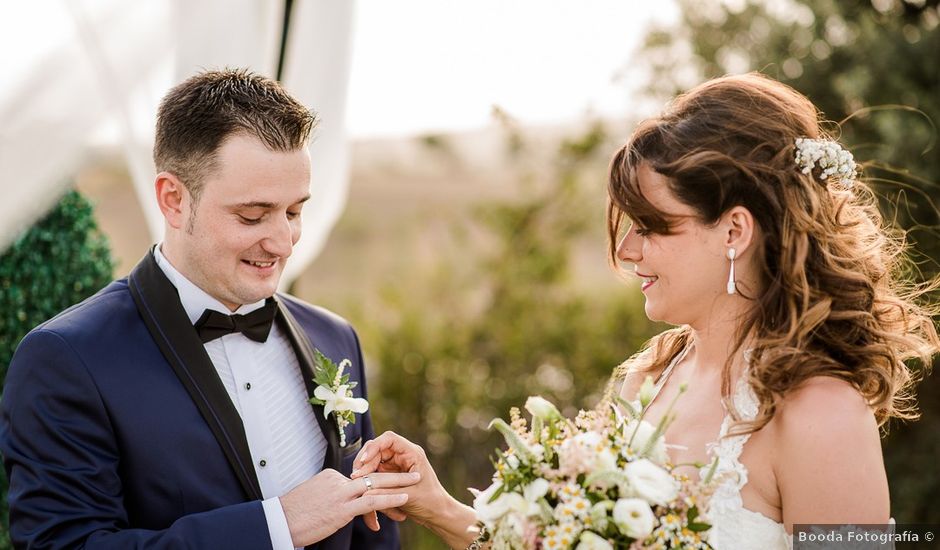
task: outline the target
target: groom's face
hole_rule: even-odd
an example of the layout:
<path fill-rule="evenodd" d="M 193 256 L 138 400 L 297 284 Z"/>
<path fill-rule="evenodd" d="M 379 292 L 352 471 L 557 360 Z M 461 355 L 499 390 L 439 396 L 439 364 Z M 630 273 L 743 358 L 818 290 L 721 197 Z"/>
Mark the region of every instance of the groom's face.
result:
<path fill-rule="evenodd" d="M 219 150 L 215 168 L 207 175 L 198 202 L 185 201 L 191 211 L 182 213 L 188 218 L 186 229 L 180 235 L 182 258 L 185 268 L 180 270 L 198 286 L 233 310 L 242 304 L 255 302 L 273 295 L 293 246 L 301 236 L 301 207 L 309 197 L 310 161 L 306 148 L 288 152 L 271 151 L 256 138 L 244 135 L 228 137 Z"/>

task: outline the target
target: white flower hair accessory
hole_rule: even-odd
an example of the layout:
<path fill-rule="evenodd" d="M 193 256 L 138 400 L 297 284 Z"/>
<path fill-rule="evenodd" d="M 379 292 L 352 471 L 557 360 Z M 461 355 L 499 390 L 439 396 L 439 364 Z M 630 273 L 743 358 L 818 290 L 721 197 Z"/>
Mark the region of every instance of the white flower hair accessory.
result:
<path fill-rule="evenodd" d="M 857 167 L 852 154 L 835 141 L 824 139 L 796 138 L 795 143 L 796 147 L 795 162 L 804 174 L 810 174 L 816 166 L 820 169 L 819 178 L 822 182 L 832 178 L 848 189 L 854 185 L 857 177 Z"/>

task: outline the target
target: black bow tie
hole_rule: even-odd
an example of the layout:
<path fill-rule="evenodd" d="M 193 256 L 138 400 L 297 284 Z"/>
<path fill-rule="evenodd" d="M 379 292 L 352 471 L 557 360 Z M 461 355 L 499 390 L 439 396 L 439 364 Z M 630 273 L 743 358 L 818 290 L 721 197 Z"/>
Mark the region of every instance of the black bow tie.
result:
<path fill-rule="evenodd" d="M 273 298 L 269 298 L 263 307 L 244 315 L 239 314 L 229 315 L 212 310 L 206 309 L 202 315 L 196 322 L 194 326 L 202 342 L 206 343 L 231 333 L 240 332 L 252 340 L 263 343 L 267 340 L 274 320 L 277 308 L 277 303 Z"/>

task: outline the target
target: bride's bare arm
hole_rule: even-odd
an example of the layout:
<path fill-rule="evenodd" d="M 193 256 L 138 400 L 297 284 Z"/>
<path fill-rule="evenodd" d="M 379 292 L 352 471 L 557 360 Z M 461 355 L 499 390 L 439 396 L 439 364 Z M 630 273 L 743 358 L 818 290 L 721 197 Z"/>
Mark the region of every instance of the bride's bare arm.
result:
<path fill-rule="evenodd" d="M 812 379 L 786 397 L 772 421 L 776 453 L 774 469 L 780 494 L 784 523 L 790 532 L 794 524 L 885 524 L 889 521 L 890 509 L 888 486 L 883 461 L 878 427 L 873 413 L 859 393 L 847 382 L 829 377 L 818 377 Z"/>

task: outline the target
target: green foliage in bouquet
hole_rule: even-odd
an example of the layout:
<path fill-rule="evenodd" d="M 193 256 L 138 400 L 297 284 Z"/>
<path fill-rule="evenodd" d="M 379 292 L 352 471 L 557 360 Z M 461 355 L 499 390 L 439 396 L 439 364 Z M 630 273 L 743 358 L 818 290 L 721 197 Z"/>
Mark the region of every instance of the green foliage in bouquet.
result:
<path fill-rule="evenodd" d="M 670 97 L 706 78 L 755 69 L 777 78 L 807 95 L 831 121 L 843 121 L 839 137 L 865 166 L 866 175 L 872 178 L 887 217 L 905 228 L 925 278 L 940 273 L 940 211 L 940 155 L 937 151 L 940 114 L 940 65 L 936 60 L 940 45 L 940 0 L 828 0 L 746 1 L 738 2 L 678 0 L 681 18 L 678 25 L 655 28 L 647 36 L 639 55 L 653 70 L 648 93 L 659 99 Z M 885 462 L 890 484 L 892 513 L 900 523 L 940 523 L 940 509 L 934 504 L 940 491 L 940 437 L 940 380 L 935 369 L 917 388 L 922 417 L 918 422 L 893 427 L 884 443 Z"/>
<path fill-rule="evenodd" d="M 113 265 L 107 240 L 98 230 L 90 203 L 76 191 L 69 191 L 46 216 L 21 236 L 0 255 L 0 388 L 16 347 L 29 330 L 68 307 L 90 296 L 111 281 Z M 0 497 L 2 501 L 4 527 L 8 526 L 6 493 L 7 485 L 5 477 L 0 474 Z M 0 531 L 0 550 L 12 548 L 5 528 Z"/>
<path fill-rule="evenodd" d="M 637 543 L 649 549 L 707 549 L 706 532 L 712 527 L 702 516 L 714 487 L 713 480 L 717 459 L 697 483 L 668 462 L 663 434 L 674 418 L 672 401 L 655 428 L 643 419 L 652 398 L 652 378 L 647 378 L 639 403 L 630 403 L 616 397 L 604 407 L 589 411 L 581 410 L 574 421 L 564 418 L 552 403 L 540 397 L 529 397 L 524 408 L 533 416 L 530 426 L 515 407 L 511 412 L 511 424 L 497 418 L 490 424 L 504 436 L 508 449 L 497 452 L 491 486 L 475 494 L 474 509 L 489 533 L 493 550 L 566 550 L 586 547 L 602 550 L 625 550 Z"/>

